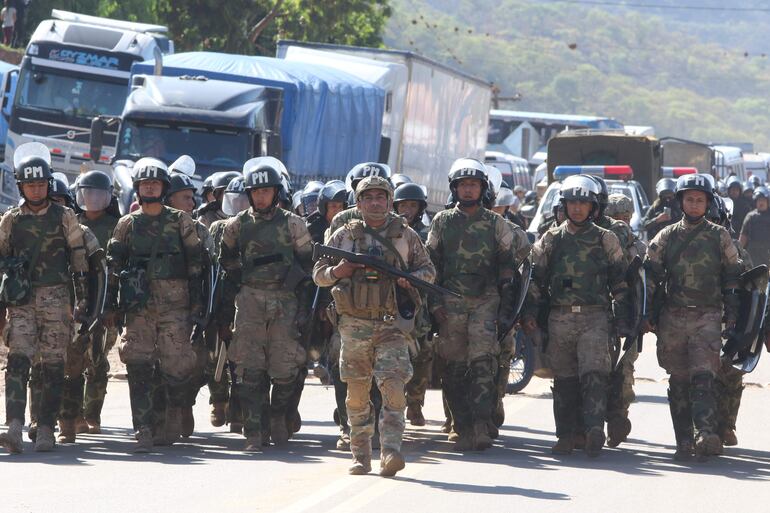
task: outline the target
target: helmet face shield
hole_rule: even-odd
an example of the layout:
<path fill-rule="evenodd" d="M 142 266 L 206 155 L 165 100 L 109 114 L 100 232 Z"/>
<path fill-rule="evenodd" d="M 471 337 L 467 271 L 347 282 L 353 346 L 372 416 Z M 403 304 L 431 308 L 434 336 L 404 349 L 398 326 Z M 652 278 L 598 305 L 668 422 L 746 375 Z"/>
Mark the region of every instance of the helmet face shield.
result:
<path fill-rule="evenodd" d="M 229 216 L 233 216 L 249 208 L 250 205 L 248 196 L 246 192 L 225 192 L 222 202 L 222 211 Z"/>
<path fill-rule="evenodd" d="M 111 199 L 111 195 L 109 191 L 92 188 L 77 188 L 76 201 L 78 206 L 83 210 L 89 212 L 93 212 L 105 210 L 109 206 Z"/>

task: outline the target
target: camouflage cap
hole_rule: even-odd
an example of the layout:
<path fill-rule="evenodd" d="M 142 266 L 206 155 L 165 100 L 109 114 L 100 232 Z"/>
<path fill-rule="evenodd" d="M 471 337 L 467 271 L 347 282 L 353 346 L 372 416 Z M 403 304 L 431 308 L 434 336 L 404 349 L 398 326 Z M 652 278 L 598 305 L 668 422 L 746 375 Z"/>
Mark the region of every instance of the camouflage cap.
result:
<path fill-rule="evenodd" d="M 628 214 L 633 214 L 634 210 L 632 200 L 626 195 L 619 193 L 609 194 L 608 200 L 608 204 L 604 213 L 608 216 L 613 217 L 617 215 Z"/>
<path fill-rule="evenodd" d="M 389 201 L 392 201 L 393 195 L 393 189 L 389 179 L 374 175 L 376 176 L 368 176 L 362 179 L 358 184 L 356 188 L 356 200 L 358 202 L 361 195 L 364 191 L 369 190 L 378 189 L 385 190 L 388 196 Z"/>

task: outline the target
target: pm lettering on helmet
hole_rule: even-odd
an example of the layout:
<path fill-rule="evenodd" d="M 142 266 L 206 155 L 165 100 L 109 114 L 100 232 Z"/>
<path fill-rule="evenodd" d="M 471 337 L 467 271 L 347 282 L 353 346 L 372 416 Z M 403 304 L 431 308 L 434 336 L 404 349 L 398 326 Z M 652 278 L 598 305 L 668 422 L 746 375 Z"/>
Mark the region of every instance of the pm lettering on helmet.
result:
<path fill-rule="evenodd" d="M 252 176 L 252 183 L 253 185 L 258 183 L 261 184 L 268 183 L 269 181 L 268 171 L 260 171 L 258 172 L 252 173 L 251 178 Z"/>
<path fill-rule="evenodd" d="M 704 187 L 706 186 L 705 179 L 703 176 L 697 175 L 692 175 L 692 176 L 691 180 L 698 186 Z"/>
<path fill-rule="evenodd" d="M 581 196 L 588 197 L 589 195 L 589 191 L 582 187 L 573 187 L 572 192 L 573 196 Z"/>
<path fill-rule="evenodd" d="M 475 176 L 478 171 L 477 169 L 471 168 L 464 168 L 459 170 L 458 171 L 458 176 Z"/>
<path fill-rule="evenodd" d="M 36 178 L 43 178 L 44 174 L 42 166 L 29 166 L 25 167 L 23 171 L 25 180 L 28 180 Z"/>
<path fill-rule="evenodd" d="M 158 176 L 158 168 L 154 166 L 146 166 L 145 168 L 139 171 L 138 175 L 144 178 L 157 178 Z"/>
<path fill-rule="evenodd" d="M 378 176 L 379 174 L 379 168 L 375 167 L 376 166 L 366 165 L 362 170 L 362 175 L 365 176 Z"/>

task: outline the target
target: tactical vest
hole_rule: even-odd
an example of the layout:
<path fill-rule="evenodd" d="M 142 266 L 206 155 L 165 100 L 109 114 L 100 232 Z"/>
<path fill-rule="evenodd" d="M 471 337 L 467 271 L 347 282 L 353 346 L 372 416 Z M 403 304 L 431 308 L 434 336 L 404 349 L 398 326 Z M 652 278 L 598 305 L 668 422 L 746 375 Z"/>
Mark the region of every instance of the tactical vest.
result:
<path fill-rule="evenodd" d="M 609 305 L 609 295 L 608 276 L 609 260 L 603 245 L 603 238 L 607 232 L 592 225 L 577 234 L 570 234 L 564 225 L 556 236 L 550 258 L 552 262 L 550 275 L 546 277 L 551 298 L 551 305 L 571 306 L 580 305 Z"/>
<path fill-rule="evenodd" d="M 180 231 L 180 212 L 164 208 L 159 216 L 150 216 L 140 213 L 133 216 L 132 230 L 129 239 L 129 267 L 146 267 L 149 279 L 167 280 L 187 278 L 187 270 L 186 257 Z M 157 249 L 152 269 L 148 268 L 153 246 L 157 242 Z M 161 220 L 163 221 L 161 233 Z"/>
<path fill-rule="evenodd" d="M 703 306 L 722 307 L 722 254 L 720 233 L 717 227 L 708 223 L 689 243 L 682 252 L 681 248 L 689 231 L 679 225 L 668 237 L 664 255 L 664 266 L 668 270 L 667 293 L 666 303 L 673 306 Z M 672 255 L 681 254 L 675 262 Z"/>
<path fill-rule="evenodd" d="M 364 319 L 382 320 L 385 316 L 396 316 L 395 288 L 395 280 L 389 276 L 367 269 L 356 269 L 350 279 L 342 279 L 332 289 L 336 309 L 338 313 Z M 345 225 L 350 232 L 353 243 L 353 252 L 373 255 L 398 268 L 402 268 L 401 258 L 388 248 L 368 235 L 365 223 L 361 220 L 352 220 Z M 390 241 L 395 248 L 399 246 L 405 230 L 404 221 L 400 218 L 394 218 L 384 231 L 377 231 L 379 236 Z"/>
<path fill-rule="evenodd" d="M 459 211 L 452 212 L 446 219 L 441 235 L 443 241 L 442 286 L 466 296 L 481 296 L 486 289 L 497 285 L 496 254 L 497 250 L 496 231 L 496 222 L 505 222 L 501 217 L 485 209 L 481 209 L 470 218 Z"/>
<path fill-rule="evenodd" d="M 294 246 L 288 223 L 288 219 L 285 210 L 278 208 L 271 219 L 255 218 L 248 209 L 239 215 L 240 221 L 239 241 L 242 270 L 242 283 L 257 288 L 276 288 L 282 285 L 294 259 Z"/>
<path fill-rule="evenodd" d="M 41 215 L 25 214 L 19 209 L 13 211 L 13 225 L 11 239 L 14 256 L 19 256 L 29 260 L 38 241 L 42 240 L 39 253 L 34 268 L 30 270 L 30 279 L 32 286 L 49 286 L 70 283 L 69 262 L 69 252 L 62 224 L 64 207 L 50 202 L 47 212 Z"/>
<path fill-rule="evenodd" d="M 112 236 L 115 226 L 117 225 L 118 219 L 106 213 L 105 213 L 98 218 L 90 221 L 85 214 L 81 212 L 78 216 L 79 223 L 87 227 L 91 230 L 98 240 L 100 247 L 106 249 L 109 241 Z"/>

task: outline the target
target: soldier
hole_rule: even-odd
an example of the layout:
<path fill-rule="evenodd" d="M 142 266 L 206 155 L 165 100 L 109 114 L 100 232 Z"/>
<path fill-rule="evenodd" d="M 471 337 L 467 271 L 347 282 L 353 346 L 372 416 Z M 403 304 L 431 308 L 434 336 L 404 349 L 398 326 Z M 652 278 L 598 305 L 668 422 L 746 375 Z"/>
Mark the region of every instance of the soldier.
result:
<path fill-rule="evenodd" d="M 677 444 L 675 459 L 689 459 L 694 452 L 701 458 L 722 453 L 722 444 L 717 432 L 717 410 L 714 393 L 714 376 L 719 372 L 723 310 L 728 330 L 735 325 L 738 301 L 736 290 L 740 268 L 738 252 L 727 230 L 704 219 L 710 203 L 714 201 L 713 186 L 708 175 L 692 174 L 678 178 L 676 196 L 684 213 L 683 219 L 661 231 L 650 243 L 645 264 L 648 271 L 648 297 L 658 309 L 645 324 L 645 328 L 656 333 L 658 361 L 670 376 L 668 397 Z"/>
<path fill-rule="evenodd" d="M 99 323 L 92 333 L 80 344 L 70 344 L 68 348 L 62 402 L 59 417 L 59 443 L 71 443 L 75 441 L 76 433 L 100 434 L 101 414 L 107 387 L 109 367 L 107 356 L 117 340 L 117 330 L 113 327 L 107 328 L 103 323 Z M 108 211 L 112 198 L 112 179 L 106 174 L 100 171 L 89 171 L 79 177 L 75 190 L 77 203 L 82 212 L 77 216 L 79 223 L 96 237 L 96 249 L 100 249 L 104 253 L 118 219 Z M 89 250 L 87 255 L 91 256 L 94 251 Z"/>
<path fill-rule="evenodd" d="M 657 182 L 656 187 L 657 198 L 649 208 L 642 222 L 644 228 L 647 232 L 647 239 L 651 241 L 660 230 L 669 225 L 676 223 L 681 219 L 682 213 L 680 208 L 674 197 L 676 184 L 676 180 L 669 178 L 662 178 Z"/>
<path fill-rule="evenodd" d="M 332 287 L 342 342 L 340 361 L 341 376 L 348 386 L 346 402 L 351 430 L 351 450 L 354 461 L 348 472 L 357 476 L 371 471 L 372 437 L 376 420 L 370 398 L 373 377 L 382 394 L 383 405 L 380 420 L 381 449 L 380 476 L 393 476 L 406 465 L 400 451 L 404 427 L 405 385 L 411 376 L 407 336 L 411 331 L 393 320 L 400 317 L 396 303 L 398 294 L 409 294 L 411 300 L 419 307 L 419 297 L 406 279 L 392 277 L 343 260 L 336 264 L 327 258 L 321 258 L 314 264 L 313 277 L 318 286 Z M 356 200 L 362 219 L 351 219 L 333 234 L 327 244 L 344 250 L 375 255 L 423 280 L 433 281 L 435 270 L 418 235 L 408 226 L 406 221 L 392 213 L 393 190 L 388 180 L 378 176 L 367 176 L 356 187 Z"/>
<path fill-rule="evenodd" d="M 7 307 L 6 343 L 9 349 L 5 375 L 5 395 L 8 432 L 0 436 L 0 444 L 13 454 L 22 453 L 22 429 L 26 405 L 27 384 L 33 359 L 41 362 L 41 389 L 39 401 L 33 414 L 37 418 L 38 428 L 35 444 L 35 451 L 51 451 L 55 444 L 53 429 L 60 406 L 64 376 L 65 356 L 71 333 L 73 319 L 78 322 L 84 320 L 87 309 L 87 264 L 83 231 L 73 211 L 49 201 L 52 177 L 49 151 L 41 143 L 28 143 L 17 147 L 14 162 L 14 173 L 23 204 L 6 212 L 0 221 L 0 254 L 4 261 L 4 274 L 0 298 Z M 74 314 L 70 295 L 73 285 L 75 294 Z"/>
<path fill-rule="evenodd" d="M 317 211 L 317 207 L 320 191 L 324 187 L 324 183 L 319 181 L 310 181 L 305 186 L 300 193 L 300 201 L 304 217 L 307 217 Z"/>
<path fill-rule="evenodd" d="M 433 352 L 432 341 L 429 337 L 431 333 L 431 321 L 426 306 L 422 307 L 417 315 L 412 351 L 417 353 L 412 355 L 413 376 L 406 386 L 406 398 L 407 404 L 406 417 L 413 426 L 424 426 L 426 422 L 422 410 L 428 385 L 430 372 L 433 360 Z M 423 243 L 427 240 L 428 228 L 423 222 L 423 215 L 427 205 L 427 196 L 422 187 L 415 183 L 404 181 L 409 178 L 404 175 L 395 175 L 401 183 L 394 191 L 393 207 L 396 214 L 402 216 L 419 236 Z M 427 297 L 423 296 L 423 306 L 427 304 Z"/>
<path fill-rule="evenodd" d="M 355 165 L 348 173 L 346 180 L 346 186 L 349 192 L 349 200 L 348 202 L 351 206 L 333 218 L 326 235 L 326 240 L 338 229 L 351 219 L 360 219 L 361 215 L 355 205 L 355 193 L 357 185 L 367 176 L 379 176 L 389 180 L 391 175 L 391 168 L 386 164 L 371 162 L 366 162 Z"/>
<path fill-rule="evenodd" d="M 204 343 L 199 342 L 194 345 L 196 356 L 196 368 L 191 379 L 188 393 L 185 398 L 181 412 L 181 436 L 187 438 L 194 432 L 194 421 L 193 408 L 198 392 L 203 385 L 208 382 L 210 390 L 210 397 L 216 397 L 221 391 L 221 385 L 210 378 L 213 365 L 209 357 L 209 351 Z M 182 211 L 192 216 L 195 206 L 195 197 L 196 187 L 188 175 L 178 171 L 172 171 L 169 178 L 170 182 L 164 202 L 166 206 Z M 195 221 L 196 234 L 201 242 L 201 249 L 202 277 L 211 276 L 211 267 L 216 255 L 214 251 L 214 242 L 206 226 L 200 221 Z M 163 387 L 158 388 L 154 407 L 159 418 L 165 410 Z M 173 165 L 180 166 L 179 159 Z M 160 381 L 156 381 L 156 385 L 161 385 Z"/>
<path fill-rule="evenodd" d="M 308 229 L 314 241 L 322 244 L 324 240 L 324 234 L 329 227 L 335 215 L 347 208 L 347 192 L 345 188 L 345 184 L 339 180 L 331 180 L 324 185 L 319 192 L 317 204 L 317 210 L 309 215 L 306 221 Z"/>
<path fill-rule="evenodd" d="M 231 171 L 229 172 L 219 172 L 212 175 L 211 192 L 214 200 L 202 205 L 196 212 L 196 218 L 208 228 L 214 221 L 219 220 L 227 219 L 227 217 L 222 211 L 222 198 L 225 189 L 232 179 L 241 176 L 237 171 Z"/>
<path fill-rule="evenodd" d="M 127 367 L 130 399 L 136 442 L 134 453 L 144 453 L 152 450 L 154 417 L 153 376 L 156 362 L 168 395 L 164 433 L 155 432 L 156 438 L 170 444 L 178 440 L 182 433 L 181 416 L 196 363 L 196 356 L 190 343 L 191 319 L 201 319 L 204 307 L 202 287 L 202 250 L 193 219 L 187 213 L 162 205 L 171 181 L 165 164 L 155 158 L 141 158 L 134 166 L 131 179 L 141 208 L 120 219 L 108 246 L 108 262 L 110 267 L 109 310 L 125 317 L 120 343 L 120 357 Z"/>
<path fill-rule="evenodd" d="M 283 186 L 280 169 L 265 158 L 258 158 L 244 163 L 245 186 L 252 207 L 228 220 L 222 239 L 219 260 L 235 287 L 226 287 L 226 291 L 236 292 L 233 337 L 228 353 L 235 370 L 235 384 L 240 398 L 247 452 L 260 452 L 262 444 L 262 407 L 267 398 L 270 380 L 273 386 L 269 415 L 270 435 L 275 446 L 288 442 L 287 414 L 301 368 L 306 362 L 306 353 L 298 341 L 297 320 L 297 299 L 290 269 L 297 264 L 309 267 L 312 252 L 311 239 L 302 219 L 278 207 L 279 193 Z"/>
<path fill-rule="evenodd" d="M 497 318 L 502 296 L 509 296 L 513 293 L 510 282 L 516 266 L 513 243 L 514 235 L 510 227 L 500 216 L 482 206 L 482 200 L 489 186 L 486 167 L 475 159 L 463 158 L 454 162 L 449 173 L 450 188 L 455 206 L 436 215 L 432 222 L 426 245 L 438 272 L 438 283 L 448 289 L 463 295 L 462 299 L 446 297 L 430 307 L 439 327 L 438 355 L 447 362 L 443 378 L 443 386 L 458 438 L 453 447 L 456 451 L 483 450 L 492 446 L 488 425 L 494 407 L 495 393 L 494 382 L 498 365 Z"/>
<path fill-rule="evenodd" d="M 746 215 L 752 210 L 751 201 L 743 196 L 743 186 L 740 180 L 736 175 L 729 176 L 726 181 L 728 197 L 733 201 L 732 218 L 732 227 L 734 232 L 740 233 Z"/>
<path fill-rule="evenodd" d="M 538 326 L 548 332 L 547 355 L 555 377 L 553 389 L 557 442 L 552 448 L 553 454 L 570 454 L 575 446 L 575 432 L 581 416 L 584 429 L 586 453 L 592 457 L 598 456 L 605 442 L 604 423 L 606 416 L 607 387 L 611 363 L 608 343 L 610 328 L 609 313 L 612 298 L 615 303 L 616 328 L 620 336 L 627 334 L 628 306 L 626 302 L 625 258 L 617 237 L 613 232 L 599 227 L 593 221 L 599 210 L 599 185 L 588 176 L 578 175 L 566 178 L 561 187 L 561 200 L 564 204 L 566 222 L 549 230 L 532 247 L 533 279 L 530 286 L 522 325 L 528 333 L 534 333 Z M 582 403 L 582 416 L 578 411 Z"/>
<path fill-rule="evenodd" d="M 760 186 L 755 189 L 753 194 L 755 209 L 747 214 L 742 226 L 739 239 L 741 246 L 747 250 L 754 264 L 766 264 L 770 265 L 770 210 L 768 207 L 770 203 L 770 193 L 766 187 Z"/>

